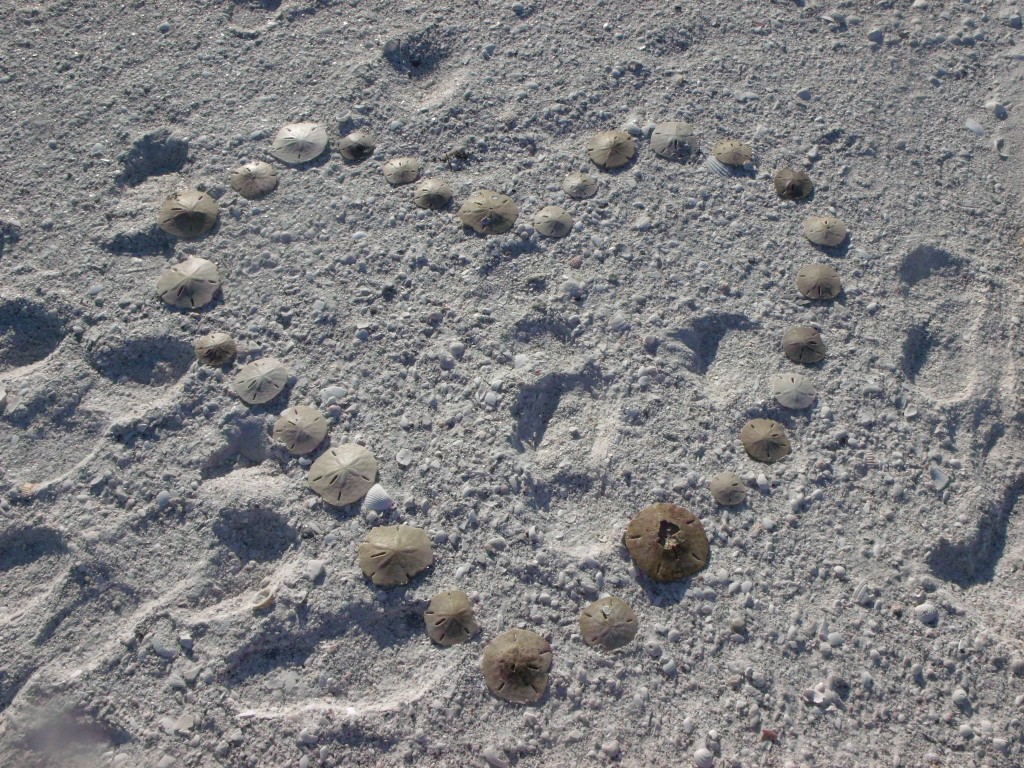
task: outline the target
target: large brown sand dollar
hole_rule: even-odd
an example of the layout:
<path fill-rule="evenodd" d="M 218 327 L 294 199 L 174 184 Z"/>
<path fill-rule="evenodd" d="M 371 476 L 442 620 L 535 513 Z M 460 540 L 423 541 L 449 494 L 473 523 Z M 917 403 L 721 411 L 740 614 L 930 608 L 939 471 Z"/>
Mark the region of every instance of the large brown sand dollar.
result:
<path fill-rule="evenodd" d="M 273 438 L 283 444 L 289 452 L 299 455 L 308 454 L 320 446 L 328 431 L 327 421 L 317 409 L 303 404 L 285 409 L 275 423 L 273 430 Z"/>
<path fill-rule="evenodd" d="M 277 397 L 286 387 L 290 374 L 287 368 L 277 359 L 271 357 L 256 360 L 243 366 L 236 375 L 233 384 L 235 392 L 246 403 L 252 405 L 263 404 Z"/>
<path fill-rule="evenodd" d="M 406 584 L 410 578 L 426 569 L 432 562 L 432 551 L 429 539 L 425 531 L 421 528 L 405 525 L 393 525 L 372 528 L 359 548 L 358 558 L 361 569 L 377 586 L 390 586 Z"/>
<path fill-rule="evenodd" d="M 451 200 L 453 194 L 450 185 L 439 179 L 428 178 L 420 181 L 413 190 L 413 201 L 416 206 L 422 209 L 433 210 L 440 210 L 447 206 Z"/>
<path fill-rule="evenodd" d="M 328 138 L 326 131 L 321 125 L 311 122 L 285 124 L 278 132 L 273 141 L 270 153 L 276 158 L 288 164 L 297 164 L 309 161 L 320 155 L 327 146 Z"/>
<path fill-rule="evenodd" d="M 458 590 L 453 590 L 439 593 L 432 598 L 424 614 L 424 619 L 428 636 L 435 642 L 444 646 L 450 646 L 467 642 L 480 629 L 475 619 L 472 605 L 466 593 Z"/>
<path fill-rule="evenodd" d="M 629 163 L 636 153 L 636 145 L 633 139 L 624 131 L 601 131 L 589 141 L 587 147 L 588 154 L 593 163 L 604 170 L 622 167 Z"/>
<path fill-rule="evenodd" d="M 740 439 L 743 446 L 748 455 L 754 460 L 765 463 L 774 463 L 783 459 L 791 453 L 791 446 L 783 425 L 771 419 L 754 419 L 747 422 L 741 430 Z"/>
<path fill-rule="evenodd" d="M 813 184 L 808 174 L 804 171 L 785 168 L 776 173 L 773 180 L 774 189 L 779 197 L 786 200 L 797 200 L 809 196 L 813 191 Z"/>
<path fill-rule="evenodd" d="M 567 236 L 572 230 L 574 222 L 572 216 L 559 206 L 550 205 L 543 208 L 535 214 L 533 224 L 537 232 L 545 237 L 560 238 Z"/>
<path fill-rule="evenodd" d="M 458 211 L 457 216 L 464 225 L 470 227 L 479 233 L 494 235 L 509 231 L 513 226 L 518 216 L 519 211 L 514 201 L 507 195 L 487 189 L 479 189 L 467 198 Z"/>
<path fill-rule="evenodd" d="M 338 145 L 338 152 L 347 162 L 361 162 L 372 154 L 376 146 L 375 140 L 367 131 L 357 130 L 350 133 L 341 140 Z"/>
<path fill-rule="evenodd" d="M 699 144 L 693 128 L 689 123 L 672 121 L 663 123 L 657 125 L 651 135 L 651 147 L 656 154 L 667 159 L 684 160 L 691 158 L 697 151 Z"/>
<path fill-rule="evenodd" d="M 614 596 L 607 596 L 589 605 L 581 612 L 580 621 L 581 636 L 588 646 L 597 646 L 608 651 L 620 648 L 630 643 L 637 633 L 638 623 L 634 610 L 624 601 Z"/>
<path fill-rule="evenodd" d="M 837 247 L 847 238 L 847 229 L 845 224 L 842 220 L 832 216 L 810 216 L 805 221 L 802 228 L 804 235 L 812 244 L 824 247 Z"/>
<path fill-rule="evenodd" d="M 308 481 L 311 487 L 327 502 L 336 506 L 345 506 L 362 498 L 373 485 L 377 471 L 377 462 L 372 453 L 364 447 L 354 444 L 345 444 L 330 448 L 317 458 L 309 470 Z"/>
<path fill-rule="evenodd" d="M 207 194 L 194 189 L 174 193 L 164 201 L 158 213 L 157 222 L 160 229 L 176 237 L 183 239 L 191 239 L 199 237 L 209 231 L 214 225 L 218 217 L 219 209 L 216 202 Z"/>
<path fill-rule="evenodd" d="M 247 199 L 258 199 L 268 194 L 278 186 L 278 177 L 277 170 L 268 163 L 260 161 L 254 161 L 233 169 L 230 174 L 230 186 L 243 197 Z"/>
<path fill-rule="evenodd" d="M 221 285 L 217 268 L 213 263 L 205 259 L 192 257 L 171 266 L 158 280 L 156 289 L 159 297 L 166 303 L 179 308 L 188 309 L 195 309 L 203 307 L 211 301 Z"/>
<path fill-rule="evenodd" d="M 485 648 L 482 657 L 482 671 L 488 688 L 497 696 L 510 702 L 525 704 L 537 702 L 546 692 L 552 659 L 552 650 L 550 644 L 534 632 L 523 629 L 511 629 L 494 638 Z"/>
<path fill-rule="evenodd" d="M 217 331 L 205 335 L 196 340 L 194 347 L 197 360 L 202 364 L 213 367 L 219 367 L 231 361 L 237 353 L 237 343 L 228 333 Z"/>
<path fill-rule="evenodd" d="M 836 298 L 842 290 L 842 282 L 837 270 L 828 265 L 820 264 L 809 264 L 800 268 L 796 280 L 797 287 L 800 293 L 806 298 L 814 300 L 831 300 Z"/>
<path fill-rule="evenodd" d="M 787 358 L 794 362 L 809 364 L 815 363 L 823 359 L 826 354 L 826 347 L 819 332 L 811 326 L 793 326 L 785 331 L 782 340 L 782 348 Z"/>
<path fill-rule="evenodd" d="M 694 574 L 706 567 L 709 557 L 709 543 L 703 526 L 693 513 L 682 507 L 668 503 L 657 503 L 642 510 L 630 522 L 623 536 L 623 542 L 638 568 L 654 580 L 663 582 L 677 580 Z"/>

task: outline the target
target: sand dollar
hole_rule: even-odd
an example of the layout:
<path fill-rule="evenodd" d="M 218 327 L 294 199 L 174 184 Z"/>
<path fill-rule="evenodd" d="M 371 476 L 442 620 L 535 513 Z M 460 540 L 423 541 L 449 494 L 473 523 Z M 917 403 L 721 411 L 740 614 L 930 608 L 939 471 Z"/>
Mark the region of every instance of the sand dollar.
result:
<path fill-rule="evenodd" d="M 815 363 L 823 359 L 826 354 L 826 348 L 819 332 L 811 326 L 793 326 L 784 332 L 782 340 L 782 348 L 787 358 L 794 362 L 808 364 Z"/>
<path fill-rule="evenodd" d="M 706 567 L 709 557 L 709 543 L 703 526 L 693 513 L 682 507 L 667 503 L 657 503 L 642 510 L 630 522 L 623 536 L 623 542 L 639 569 L 656 581 L 672 581 L 692 575 Z"/>
<path fill-rule="evenodd" d="M 217 267 L 206 259 L 191 257 L 172 266 L 159 277 L 156 288 L 158 296 L 166 303 L 179 308 L 194 309 L 203 307 L 211 301 L 221 285 Z"/>
<path fill-rule="evenodd" d="M 356 444 L 345 444 L 340 446 L 332 447 L 319 456 L 310 468 L 308 475 L 308 483 L 325 501 L 336 506 L 344 506 L 361 499 L 374 484 L 377 471 L 377 461 L 371 452 L 365 448 Z"/>
<path fill-rule="evenodd" d="M 810 407 L 815 401 L 817 392 L 813 384 L 807 377 L 797 373 L 784 373 L 774 377 L 771 384 L 774 398 L 783 407 L 789 409 L 802 409 Z"/>
<path fill-rule="evenodd" d="M 462 205 L 457 214 L 459 220 L 479 233 L 494 235 L 509 231 L 513 226 L 518 216 L 518 208 L 513 200 L 507 195 L 487 189 L 481 189 L 474 192 Z"/>
<path fill-rule="evenodd" d="M 326 419 L 317 409 L 303 404 L 285 409 L 275 423 L 273 430 L 273 438 L 283 444 L 289 452 L 300 455 L 310 453 L 320 446 L 327 434 L 328 426 Z"/>
<path fill-rule="evenodd" d="M 551 205 L 543 208 L 535 214 L 533 222 L 534 227 L 538 233 L 544 236 L 554 238 L 561 238 L 567 236 L 572 230 L 574 222 L 572 217 L 565 210 L 558 206 Z"/>
<path fill-rule="evenodd" d="M 237 352 L 237 343 L 228 333 L 218 331 L 202 336 L 196 340 L 194 347 L 197 359 L 202 364 L 214 367 L 218 367 L 226 364 L 234 358 Z"/>
<path fill-rule="evenodd" d="M 485 647 L 481 661 L 483 674 L 488 687 L 496 696 L 514 703 L 534 703 L 543 696 L 547 688 L 549 672 L 552 660 L 552 652 L 550 644 L 534 632 L 522 629 L 512 629 L 497 636 Z"/>
<path fill-rule="evenodd" d="M 245 365 L 239 370 L 234 379 L 234 390 L 243 401 L 251 405 L 266 403 L 278 396 L 286 387 L 290 374 L 287 368 L 277 359 L 271 357 L 256 360 Z"/>
<path fill-rule="evenodd" d="M 424 614 L 424 619 L 428 636 L 435 642 L 444 646 L 450 646 L 467 642 L 478 632 L 479 626 L 475 619 L 472 605 L 466 593 L 458 590 L 453 590 L 439 593 L 432 598 Z"/>
<path fill-rule="evenodd" d="M 402 525 L 381 526 L 372 528 L 359 548 L 358 555 L 359 564 L 365 575 L 370 578 L 377 586 L 390 586 L 406 584 L 414 576 L 429 567 L 433 561 L 431 544 L 425 531 L 421 528 L 402 524 Z"/>
<path fill-rule="evenodd" d="M 842 287 L 841 279 L 837 271 L 832 266 L 821 264 L 809 264 L 801 267 L 797 275 L 796 282 L 798 290 L 804 297 L 814 300 L 833 300 L 840 294 Z"/>
<path fill-rule="evenodd" d="M 612 169 L 624 166 L 629 163 L 636 153 L 636 144 L 630 135 L 622 131 L 615 130 L 601 132 L 596 135 L 588 142 L 587 149 L 590 158 L 594 164 L 603 169 Z"/>
<path fill-rule="evenodd" d="M 719 162 L 727 166 L 740 167 L 751 161 L 753 155 L 753 151 L 751 146 L 741 141 L 734 139 L 726 139 L 715 144 L 712 150 L 713 157 Z"/>
<path fill-rule="evenodd" d="M 342 158 L 350 162 L 360 162 L 368 158 L 374 151 L 376 144 L 371 134 L 363 130 L 356 130 L 343 137 L 338 144 L 338 151 Z"/>
<path fill-rule="evenodd" d="M 776 173 L 773 180 L 774 188 L 779 197 L 786 200 L 798 200 L 809 196 L 813 191 L 813 184 L 808 174 L 804 171 L 785 168 Z"/>
<path fill-rule="evenodd" d="M 709 489 L 715 501 L 719 504 L 726 506 L 733 506 L 743 503 L 747 497 L 747 491 L 742 479 L 733 472 L 725 471 L 717 474 L 710 479 Z"/>
<path fill-rule="evenodd" d="M 278 185 L 278 175 L 276 169 L 268 163 L 260 161 L 253 161 L 233 169 L 230 174 L 230 186 L 243 197 L 249 199 L 258 199 L 273 191 Z"/>
<path fill-rule="evenodd" d="M 420 170 L 420 163 L 417 159 L 410 157 L 398 157 L 388 161 L 382 166 L 382 171 L 387 181 L 393 186 L 397 186 L 409 184 L 415 182 L 419 176 Z"/>
<path fill-rule="evenodd" d="M 438 179 L 428 178 L 417 183 L 413 193 L 413 201 L 419 208 L 431 210 L 439 210 L 445 208 L 451 200 L 453 193 L 451 187 L 445 182 Z"/>
<path fill-rule="evenodd" d="M 217 221 L 219 210 L 217 203 L 207 194 L 194 189 L 174 193 L 165 200 L 158 213 L 158 225 L 163 231 L 182 239 L 191 239 L 199 237 L 209 231 Z"/>
<path fill-rule="evenodd" d="M 652 150 L 658 155 L 667 159 L 680 160 L 685 160 L 694 156 L 699 149 L 699 142 L 692 127 L 689 123 L 672 121 L 658 124 L 652 133 L 650 141 Z"/>
<path fill-rule="evenodd" d="M 635 613 L 628 603 L 614 596 L 607 596 L 592 603 L 581 611 L 580 620 L 581 637 L 588 646 L 596 646 L 608 651 L 617 649 L 629 644 L 637 634 L 638 624 Z"/>
<path fill-rule="evenodd" d="M 748 421 L 741 430 L 740 439 L 743 446 L 748 455 L 754 460 L 765 463 L 774 463 L 784 458 L 790 454 L 791 448 L 790 442 L 783 426 L 774 420 L 761 418 Z"/>
<path fill-rule="evenodd" d="M 580 172 L 574 172 L 567 175 L 563 181 L 561 186 L 563 191 L 570 197 L 576 199 L 586 199 L 594 197 L 597 193 L 599 186 L 597 180 L 588 174 Z"/>
<path fill-rule="evenodd" d="M 307 162 L 319 156 L 326 148 L 328 141 L 327 131 L 322 126 L 313 122 L 298 122 L 284 125 L 278 132 L 273 141 L 270 153 L 276 158 L 288 164 L 298 164 Z"/>
<path fill-rule="evenodd" d="M 848 232 L 845 224 L 841 219 L 831 216 L 810 216 L 805 220 L 802 229 L 805 236 L 812 244 L 824 247 L 835 247 L 839 245 L 846 239 Z"/>

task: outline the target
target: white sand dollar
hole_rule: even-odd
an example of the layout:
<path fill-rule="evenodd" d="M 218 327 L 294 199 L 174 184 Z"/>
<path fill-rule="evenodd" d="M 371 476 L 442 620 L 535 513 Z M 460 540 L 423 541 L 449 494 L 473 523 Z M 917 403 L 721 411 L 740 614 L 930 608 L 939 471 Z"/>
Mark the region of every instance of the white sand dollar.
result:
<path fill-rule="evenodd" d="M 306 162 L 315 158 L 321 154 L 327 146 L 328 138 L 326 131 L 321 125 L 313 122 L 290 123 L 281 128 L 273 141 L 270 153 L 276 158 L 288 164 L 297 164 Z"/>
<path fill-rule="evenodd" d="M 290 453 L 301 455 L 312 452 L 323 442 L 328 430 L 328 425 L 324 416 L 315 408 L 303 405 L 286 408 L 276 422 L 273 431 L 273 438 L 283 444 Z"/>
<path fill-rule="evenodd" d="M 364 541 L 360 546 L 358 556 L 361 569 L 377 586 L 389 586 L 407 584 L 410 578 L 427 568 L 432 562 L 432 550 L 429 538 L 422 528 L 407 525 L 378 526 L 370 530 Z"/>
<path fill-rule="evenodd" d="M 698 151 L 699 143 L 692 126 L 685 122 L 672 121 L 659 124 L 655 128 L 651 136 L 651 147 L 656 154 L 667 159 L 683 160 L 692 157 Z"/>
<path fill-rule="evenodd" d="M 533 225 L 537 232 L 545 237 L 560 238 L 567 236 L 572 230 L 574 222 L 572 216 L 559 206 L 550 205 L 543 208 L 534 215 Z"/>
<path fill-rule="evenodd" d="M 447 183 L 437 179 L 428 178 L 417 183 L 413 195 L 413 201 L 419 208 L 431 210 L 439 210 L 447 206 L 452 197 L 452 189 Z"/>
<path fill-rule="evenodd" d="M 286 387 L 290 374 L 287 368 L 278 360 L 274 358 L 263 358 L 249 363 L 242 367 L 236 375 L 234 381 L 234 390 L 243 401 L 251 405 L 266 403 L 278 396 Z"/>
<path fill-rule="evenodd" d="M 157 294 L 166 303 L 176 307 L 190 309 L 200 308 L 210 302 L 221 285 L 217 267 L 211 262 L 205 259 L 192 257 L 173 265 L 159 277 L 157 284 Z"/>
<path fill-rule="evenodd" d="M 812 244 L 825 247 L 835 247 L 839 245 L 846 239 L 848 232 L 845 224 L 841 219 L 831 216 L 810 216 L 805 221 L 802 228 L 805 236 Z"/>
<path fill-rule="evenodd" d="M 310 485 L 325 501 L 336 506 L 345 506 L 362 498 L 374 484 L 377 471 L 377 462 L 371 451 L 354 443 L 328 448 L 311 466 L 307 478 Z"/>
<path fill-rule="evenodd" d="M 576 199 L 586 199 L 594 197 L 598 191 L 599 185 L 596 179 L 588 174 L 580 172 L 574 172 L 567 175 L 563 181 L 561 186 L 563 191 L 570 197 Z"/>
<path fill-rule="evenodd" d="M 772 380 L 772 391 L 777 402 L 782 406 L 788 409 L 802 409 L 810 407 L 814 403 L 816 396 L 816 389 L 810 379 L 800 373 L 785 373 L 775 376 Z"/>
<path fill-rule="evenodd" d="M 278 177 L 277 170 L 268 163 L 260 161 L 253 161 L 233 169 L 230 174 L 230 186 L 243 197 L 249 199 L 258 199 L 272 191 L 278 186 Z"/>
<path fill-rule="evenodd" d="M 752 159 L 753 151 L 751 146 L 741 141 L 734 139 L 727 139 L 717 143 L 712 150 L 713 157 L 719 162 L 727 166 L 739 167 L 744 165 Z"/>
<path fill-rule="evenodd" d="M 420 170 L 420 164 L 417 159 L 410 157 L 399 157 L 388 161 L 383 166 L 382 171 L 387 181 L 393 186 L 398 186 L 412 183 L 416 181 L 419 176 Z"/>
<path fill-rule="evenodd" d="M 718 473 L 709 481 L 709 489 L 713 497 L 718 504 L 729 506 L 741 504 L 747 498 L 747 492 L 742 479 L 737 474 L 727 471 Z"/>
<path fill-rule="evenodd" d="M 493 235 L 504 233 L 512 228 L 518 216 L 519 211 L 514 201 L 508 195 L 487 189 L 479 189 L 467 198 L 458 211 L 457 215 L 462 224 L 470 227 L 479 233 Z"/>
<path fill-rule="evenodd" d="M 196 340 L 194 347 L 197 359 L 203 364 L 214 367 L 222 366 L 230 361 L 237 354 L 237 345 L 233 337 L 224 332 L 218 331 L 203 336 Z"/>

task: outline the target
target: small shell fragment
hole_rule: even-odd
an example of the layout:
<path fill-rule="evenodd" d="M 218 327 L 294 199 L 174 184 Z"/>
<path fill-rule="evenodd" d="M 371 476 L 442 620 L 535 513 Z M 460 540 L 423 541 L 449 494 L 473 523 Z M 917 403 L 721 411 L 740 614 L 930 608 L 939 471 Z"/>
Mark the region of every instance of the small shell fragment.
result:
<path fill-rule="evenodd" d="M 703 526 L 692 512 L 677 505 L 666 503 L 657 503 L 642 510 L 630 521 L 623 536 L 623 543 L 639 569 L 656 581 L 672 581 L 692 575 L 706 568 L 709 558 L 709 543 Z"/>
<path fill-rule="evenodd" d="M 806 219 L 802 228 L 803 234 L 812 244 L 824 247 L 835 247 L 841 244 L 847 237 L 847 229 L 843 220 L 830 216 L 811 216 Z"/>
<path fill-rule="evenodd" d="M 740 167 L 751 161 L 753 154 L 752 146 L 735 139 L 727 139 L 717 143 L 712 150 L 713 157 L 719 162 L 725 165 L 735 167 Z"/>
<path fill-rule="evenodd" d="M 839 295 L 842 289 L 841 279 L 837 271 L 832 266 L 821 264 L 809 264 L 801 267 L 797 275 L 796 282 L 798 290 L 804 297 L 814 300 L 833 300 Z"/>
<path fill-rule="evenodd" d="M 518 217 L 518 208 L 511 198 L 501 193 L 485 189 L 481 189 L 474 192 L 461 206 L 457 215 L 460 221 L 477 232 L 492 235 L 500 234 L 510 230 Z"/>
<path fill-rule="evenodd" d="M 560 238 L 567 236 L 572 230 L 574 222 L 571 216 L 565 210 L 558 206 L 551 205 L 543 208 L 535 214 L 533 224 L 537 232 L 545 237 Z"/>
<path fill-rule="evenodd" d="M 258 199 L 268 194 L 278 186 L 278 177 L 277 170 L 268 163 L 260 161 L 254 161 L 233 169 L 230 174 L 230 183 L 232 188 L 243 197 L 247 199 Z"/>
<path fill-rule="evenodd" d="M 581 637 L 588 646 L 596 646 L 606 651 L 614 650 L 628 645 L 636 637 L 638 626 L 637 617 L 628 603 L 614 596 L 607 596 L 592 603 L 581 611 L 580 620 Z"/>
<path fill-rule="evenodd" d="M 774 463 L 788 456 L 791 451 L 791 446 L 783 425 L 773 420 L 767 419 L 754 419 L 747 422 L 741 430 L 740 439 L 743 446 L 748 455 L 754 460 L 765 463 Z"/>
<path fill-rule="evenodd" d="M 373 527 L 368 533 L 363 543 L 359 545 L 358 560 L 363 573 L 379 586 L 390 586 L 406 584 L 414 576 L 426 569 L 433 561 L 431 544 L 426 532 L 421 528 L 402 524 L 398 525 Z"/>
<path fill-rule="evenodd" d="M 599 185 L 596 179 L 588 174 L 580 172 L 574 172 L 567 175 L 562 183 L 562 190 L 570 197 L 576 199 L 586 199 L 594 197 L 597 193 Z"/>
<path fill-rule="evenodd" d="M 328 141 L 326 130 L 319 124 L 311 122 L 285 124 L 278 132 L 272 144 L 270 152 L 274 157 L 288 164 L 297 164 L 307 162 L 319 156 L 326 148 Z"/>
<path fill-rule="evenodd" d="M 207 194 L 194 189 L 174 193 L 165 200 L 160 209 L 157 219 L 159 228 L 176 237 L 183 239 L 193 239 L 199 237 L 209 231 L 217 221 L 219 210 L 216 202 Z"/>
<path fill-rule="evenodd" d="M 785 168 L 780 170 L 775 174 L 773 182 L 776 193 L 781 199 L 790 200 L 797 200 L 809 196 L 813 191 L 813 184 L 808 174 L 804 171 Z"/>
<path fill-rule="evenodd" d="M 345 444 L 330 448 L 317 458 L 310 468 L 307 479 L 311 487 L 326 501 L 335 506 L 345 506 L 363 498 L 374 484 L 377 472 L 377 461 L 371 452 L 365 448 L 356 444 Z"/>
<path fill-rule="evenodd" d="M 413 193 L 413 201 L 419 208 L 431 210 L 440 210 L 447 206 L 452 198 L 452 189 L 447 183 L 438 179 L 427 178 L 417 183 Z"/>
<path fill-rule="evenodd" d="M 746 500 L 747 492 L 742 479 L 736 473 L 726 471 L 719 473 L 712 477 L 709 483 L 709 490 L 717 503 L 726 506 L 732 506 L 740 504 Z"/>
<path fill-rule="evenodd" d="M 360 162 L 371 156 L 376 146 L 375 139 L 365 130 L 356 130 L 343 137 L 338 144 L 338 151 L 344 160 L 351 162 Z"/>
<path fill-rule="evenodd" d="M 172 266 L 159 277 L 156 288 L 158 296 L 167 304 L 183 309 L 199 309 L 211 301 L 221 285 L 218 271 L 216 265 L 206 259 L 191 257 Z"/>
<path fill-rule="evenodd" d="M 819 332 L 811 326 L 793 326 L 785 331 L 782 340 L 782 348 L 787 358 L 794 362 L 808 364 L 815 363 L 823 359 L 826 354 L 826 348 Z"/>
<path fill-rule="evenodd" d="M 289 452 L 299 455 L 308 454 L 320 446 L 327 434 L 328 426 L 326 419 L 317 409 L 303 404 L 285 409 L 275 423 L 273 430 L 273 438 L 283 444 Z"/>
<path fill-rule="evenodd" d="M 435 642 L 443 646 L 450 646 L 467 642 L 479 631 L 479 626 L 475 619 L 472 604 L 464 591 L 452 590 L 437 594 L 431 600 L 424 614 L 424 620 L 428 636 Z"/>
<path fill-rule="evenodd" d="M 236 375 L 234 381 L 234 390 L 243 401 L 250 405 L 266 403 L 278 396 L 286 387 L 290 374 L 287 368 L 278 360 L 272 357 L 258 359 L 243 366 Z"/>
<path fill-rule="evenodd" d="M 514 703 L 534 703 L 543 696 L 547 688 L 549 672 L 552 660 L 552 649 L 548 642 L 531 630 L 511 629 L 494 638 L 485 648 L 481 662 L 483 674 L 488 688 L 498 697 Z"/>
<path fill-rule="evenodd" d="M 415 182 L 419 176 L 420 170 L 420 163 L 417 159 L 410 157 L 399 157 L 388 161 L 383 165 L 382 170 L 383 174 L 388 182 L 393 186 L 397 186 L 409 184 Z"/>
<path fill-rule="evenodd" d="M 197 359 L 200 363 L 213 367 L 218 367 L 226 364 L 232 360 L 237 352 L 237 345 L 234 339 L 227 333 L 218 331 L 207 334 L 196 340 L 194 347 Z"/>
<path fill-rule="evenodd" d="M 813 384 L 806 376 L 796 373 L 786 373 L 775 376 L 772 380 L 772 390 L 774 398 L 784 408 L 797 410 L 810 407 L 814 403 L 817 393 Z"/>
<path fill-rule="evenodd" d="M 622 167 L 629 163 L 636 153 L 636 144 L 630 135 L 622 131 L 615 130 L 601 132 L 596 135 L 588 142 L 587 149 L 590 158 L 594 164 L 603 169 L 612 169 Z"/>
<path fill-rule="evenodd" d="M 665 158 L 675 160 L 686 160 L 694 156 L 698 151 L 699 143 L 693 128 L 689 123 L 672 121 L 659 124 L 655 127 L 650 140 L 652 150 L 658 155 Z"/>

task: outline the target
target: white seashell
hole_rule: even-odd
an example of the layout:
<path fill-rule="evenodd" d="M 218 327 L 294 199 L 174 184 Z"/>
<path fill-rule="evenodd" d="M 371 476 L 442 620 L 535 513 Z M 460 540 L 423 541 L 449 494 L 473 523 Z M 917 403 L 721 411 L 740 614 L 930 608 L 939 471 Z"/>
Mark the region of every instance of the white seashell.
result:
<path fill-rule="evenodd" d="M 270 586 L 259 590 L 253 597 L 250 604 L 253 611 L 262 611 L 270 608 L 274 603 L 276 599 L 276 590 Z"/>
<path fill-rule="evenodd" d="M 366 509 L 370 509 L 376 511 L 386 511 L 391 509 L 396 505 L 393 499 L 380 483 L 373 485 L 366 493 L 363 506 Z"/>
<path fill-rule="evenodd" d="M 705 160 L 704 165 L 708 170 L 717 175 L 723 177 L 729 177 L 733 175 L 736 169 L 731 168 L 710 155 Z"/>

